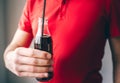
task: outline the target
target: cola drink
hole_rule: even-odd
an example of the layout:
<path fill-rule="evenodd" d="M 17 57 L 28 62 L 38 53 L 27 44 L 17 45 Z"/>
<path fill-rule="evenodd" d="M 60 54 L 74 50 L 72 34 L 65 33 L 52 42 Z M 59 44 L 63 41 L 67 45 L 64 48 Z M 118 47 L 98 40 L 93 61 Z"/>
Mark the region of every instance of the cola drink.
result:
<path fill-rule="evenodd" d="M 34 48 L 40 50 L 46 51 L 52 54 L 52 40 L 50 36 L 48 35 L 44 35 L 40 37 L 35 40 L 34 44 Z M 50 81 L 48 80 L 52 79 L 53 75 L 53 72 L 48 72 L 48 77 L 46 78 L 36 78 L 37 80 L 42 82 L 46 81 Z"/>

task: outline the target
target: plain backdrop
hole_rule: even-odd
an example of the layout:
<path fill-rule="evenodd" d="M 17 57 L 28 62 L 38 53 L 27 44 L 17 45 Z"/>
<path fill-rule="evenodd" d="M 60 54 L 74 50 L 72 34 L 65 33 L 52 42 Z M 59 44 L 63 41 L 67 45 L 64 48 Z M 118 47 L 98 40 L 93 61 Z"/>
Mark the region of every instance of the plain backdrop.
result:
<path fill-rule="evenodd" d="M 0 58 L 1 56 L 0 61 L 0 83 L 36 83 L 36 80 L 33 78 L 20 78 L 12 74 L 12 73 L 5 69 L 3 61 L 3 52 L 6 46 L 11 40 L 17 28 L 17 25 L 22 12 L 22 10 L 24 6 L 26 0 L 0 0 Z M 102 61 L 103 62 L 103 66 L 100 72 L 101 72 L 101 73 L 103 77 L 103 83 L 113 83 L 112 80 L 112 66 L 111 53 L 110 51 L 108 41 L 106 44 L 105 51 L 105 55 Z"/>

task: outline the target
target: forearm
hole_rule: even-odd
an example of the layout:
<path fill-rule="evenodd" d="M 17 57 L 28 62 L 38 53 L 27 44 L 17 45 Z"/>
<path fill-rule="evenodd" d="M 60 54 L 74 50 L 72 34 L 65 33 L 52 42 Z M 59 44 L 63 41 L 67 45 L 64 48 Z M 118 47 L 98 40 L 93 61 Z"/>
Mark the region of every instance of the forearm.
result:
<path fill-rule="evenodd" d="M 120 83 L 120 63 L 118 64 L 115 65 L 114 63 L 113 68 L 113 83 Z"/>
<path fill-rule="evenodd" d="M 113 83 L 120 83 L 120 37 L 116 37 L 118 38 L 111 38 L 110 41 L 111 49 L 112 53 L 113 67 Z"/>
<path fill-rule="evenodd" d="M 16 45 L 10 45 L 5 49 L 4 54 L 4 56 L 6 56 L 8 52 L 14 51 L 18 46 Z"/>
<path fill-rule="evenodd" d="M 29 46 L 31 43 L 32 39 L 32 35 L 26 32 L 19 29 L 18 29 L 15 34 L 10 44 L 9 45 L 6 49 L 4 53 L 4 58 L 5 60 L 5 56 L 9 53 L 8 52 L 14 51 L 17 47 L 29 47 Z"/>

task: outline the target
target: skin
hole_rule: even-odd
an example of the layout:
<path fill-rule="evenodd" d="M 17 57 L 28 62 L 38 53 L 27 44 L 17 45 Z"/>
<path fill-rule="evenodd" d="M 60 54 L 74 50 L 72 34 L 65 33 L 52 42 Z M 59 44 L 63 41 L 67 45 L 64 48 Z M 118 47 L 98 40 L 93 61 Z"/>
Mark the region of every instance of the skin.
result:
<path fill-rule="evenodd" d="M 109 39 L 110 40 L 110 44 L 112 53 L 113 67 L 113 83 L 120 83 L 120 37 L 118 37 Z"/>
<path fill-rule="evenodd" d="M 12 41 L 6 49 L 4 55 L 4 59 L 6 68 L 8 69 L 15 74 L 20 77 L 37 77 L 39 78 L 48 77 L 48 73 L 46 72 L 53 71 L 52 63 L 53 63 L 52 59 L 51 58 L 51 54 L 50 54 L 47 52 L 34 49 L 30 48 L 28 48 L 30 44 L 32 39 L 29 39 L 29 37 L 33 37 L 28 33 L 18 29 Z M 114 38 L 109 38 L 110 42 L 111 49 L 113 54 L 112 53 L 113 61 L 113 73 L 114 83 L 120 83 L 120 78 L 119 80 L 120 76 L 120 38 L 118 37 Z"/>
<path fill-rule="evenodd" d="M 4 59 L 6 68 L 10 70 L 12 72 L 18 76 L 23 77 L 35 77 L 39 78 L 48 77 L 48 73 L 47 72 L 51 71 L 52 73 L 53 69 L 52 64 L 53 63 L 51 58 L 51 54 L 47 52 L 43 51 L 30 48 L 28 48 L 30 44 L 32 39 L 30 39 L 28 38 L 32 36 L 30 34 L 18 29 L 12 41 L 8 47 L 6 49 L 4 55 Z"/>

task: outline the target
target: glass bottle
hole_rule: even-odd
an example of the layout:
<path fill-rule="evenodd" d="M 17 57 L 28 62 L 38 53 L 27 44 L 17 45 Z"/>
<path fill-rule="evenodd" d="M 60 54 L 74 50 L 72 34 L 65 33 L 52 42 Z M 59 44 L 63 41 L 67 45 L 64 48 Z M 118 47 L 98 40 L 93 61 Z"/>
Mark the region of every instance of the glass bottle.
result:
<path fill-rule="evenodd" d="M 44 31 L 43 29 L 44 33 L 43 31 L 44 34 L 42 34 L 42 26 L 41 28 L 42 24 L 42 19 L 39 18 L 38 21 L 38 29 L 35 39 L 34 44 L 34 48 L 37 49 L 41 50 L 46 51 L 52 54 L 52 41 L 48 28 L 48 20 L 45 19 L 44 26 Z M 42 82 L 47 81 L 49 81 L 53 76 L 53 72 L 48 72 L 48 77 L 46 78 L 36 78 L 37 80 Z"/>

